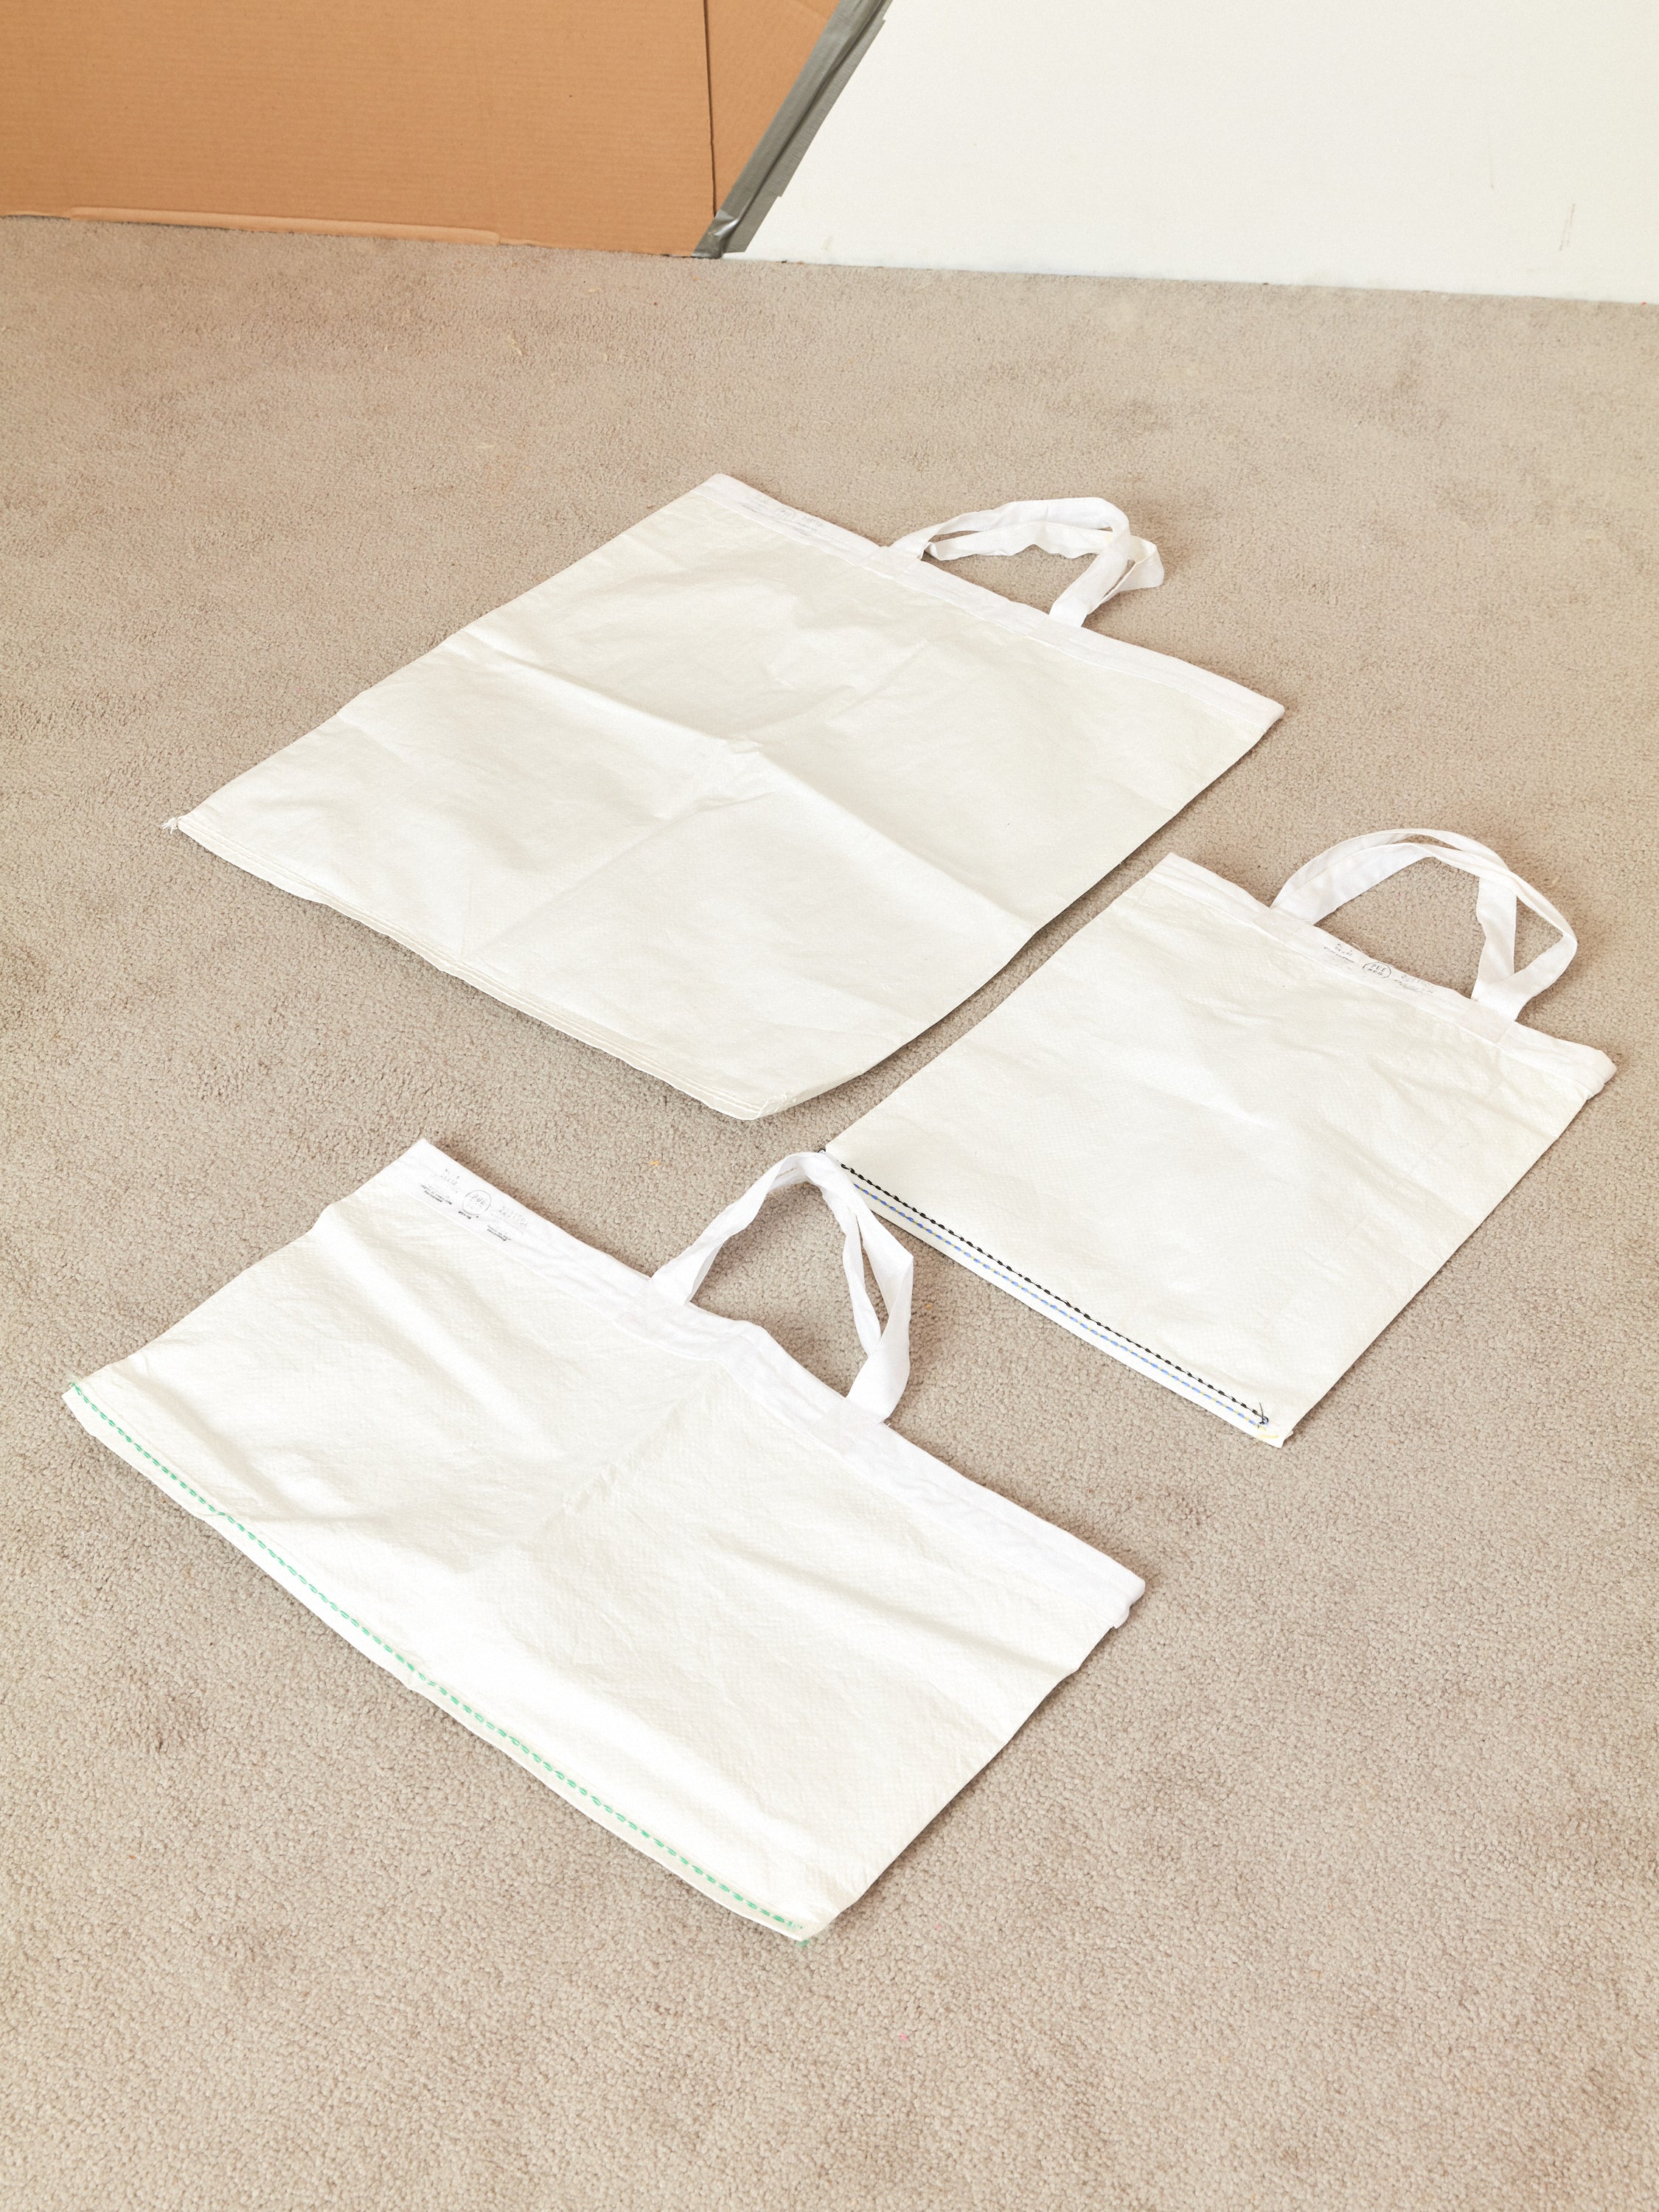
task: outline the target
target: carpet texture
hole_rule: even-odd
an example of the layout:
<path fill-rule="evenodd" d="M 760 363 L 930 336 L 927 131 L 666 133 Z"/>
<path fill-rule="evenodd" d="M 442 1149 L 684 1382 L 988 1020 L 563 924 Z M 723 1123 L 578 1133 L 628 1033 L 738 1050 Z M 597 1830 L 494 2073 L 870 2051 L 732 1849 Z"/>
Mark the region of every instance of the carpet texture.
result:
<path fill-rule="evenodd" d="M 9 1897 L 7 2200 L 33 2210 L 620 2212 L 1316 2207 L 1613 2212 L 1656 2197 L 1652 1420 L 1656 931 L 1654 314 L 1595 305 L 726 264 L 15 220 L 1 228 L 11 515 L 6 1073 L 8 1771 L 0 1822 Z M 1574 921 L 1581 956 L 1528 1018 L 1613 1055 L 1617 1079 L 1280 1452 L 1253 1444 L 925 1250 L 906 1436 L 1145 1575 L 1135 1613 L 852 1911 L 801 1949 L 714 1909 L 388 1678 L 72 1425 L 58 1391 L 148 1340 L 424 1133 L 574 1232 L 646 1267 L 674 1253 L 771 1158 L 823 1142 L 969 1024 L 1165 850 L 1181 851 L 1261 895 L 1334 840 L 1399 824 L 1454 828 L 1492 843 Z M 874 537 L 1012 497 L 1104 492 L 1163 548 L 1170 583 L 1109 606 L 1096 626 L 1223 672 L 1288 706 L 1259 747 L 949 1021 L 859 1083 L 769 1122 L 735 1126 L 159 827 L 408 659 L 717 470 Z M 708 1292 L 843 1388 L 857 1360 L 828 1215 L 793 1193 L 727 1255 Z M 1418 868 L 1347 909 L 1336 927 L 1401 966 L 1466 988 L 1478 943 L 1464 880 Z M 1077 571 L 1033 555 L 963 572 L 1034 601 Z"/>

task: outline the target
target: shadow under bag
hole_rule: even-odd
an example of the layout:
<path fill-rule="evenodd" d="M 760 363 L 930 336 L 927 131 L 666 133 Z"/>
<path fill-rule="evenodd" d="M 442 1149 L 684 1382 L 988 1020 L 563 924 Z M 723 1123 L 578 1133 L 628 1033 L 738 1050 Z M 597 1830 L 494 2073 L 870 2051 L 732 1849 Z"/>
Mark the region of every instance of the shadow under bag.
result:
<path fill-rule="evenodd" d="M 363 693 L 319 729 L 240 776 L 177 823 L 206 848 L 280 887 L 356 918 L 492 995 L 740 1119 L 767 1115 L 827 1091 L 883 1060 L 972 994 L 1029 939 L 1242 756 L 1280 714 L 1277 704 L 1185 663 L 1085 630 L 1084 617 L 1113 593 L 1159 582 L 1158 555 L 1103 499 L 1024 501 L 932 527 L 884 548 L 718 476 Z M 1012 603 L 927 562 L 1033 547 L 1092 561 L 1048 613 Z"/>
<path fill-rule="evenodd" d="M 1270 908 L 1203 867 L 1169 856 L 1072 939 L 996 1010 L 828 1146 L 886 1216 L 1126 1364 L 1270 1443 L 1284 1438 L 1522 1177 L 1614 1072 L 1603 1053 L 1518 1025 L 1516 1015 L 1568 966 L 1577 942 L 1563 916 L 1483 845 L 1444 832 L 1392 830 L 1343 842 L 1292 875 Z M 1425 858 L 1474 876 L 1485 945 L 1472 1000 L 1369 959 L 1316 924 L 1362 891 Z M 1517 899 L 1559 933 L 1559 939 L 1518 974 L 1513 966 Z"/>
<path fill-rule="evenodd" d="M 906 1384 L 912 1261 L 824 1155 L 793 1155 L 768 1172 L 682 1255 L 648 1278 L 571 1237 L 421 1142 L 284 1249 L 257 1264 L 146 1349 L 72 1387 L 65 1402 L 89 1432 L 230 1541 L 357 1650 L 511 1757 L 583 1813 L 717 1902 L 765 1926 L 804 1939 L 856 1899 L 1130 1609 L 1144 1584 L 1123 1567 L 906 1443 L 884 1425 Z M 844 1265 L 866 1362 L 845 1399 L 811 1376 L 762 1330 L 691 1304 L 714 1256 L 775 1189 L 806 1180 L 819 1188 L 844 1231 Z M 888 1310 L 884 1328 L 864 1283 L 866 1256 Z"/>

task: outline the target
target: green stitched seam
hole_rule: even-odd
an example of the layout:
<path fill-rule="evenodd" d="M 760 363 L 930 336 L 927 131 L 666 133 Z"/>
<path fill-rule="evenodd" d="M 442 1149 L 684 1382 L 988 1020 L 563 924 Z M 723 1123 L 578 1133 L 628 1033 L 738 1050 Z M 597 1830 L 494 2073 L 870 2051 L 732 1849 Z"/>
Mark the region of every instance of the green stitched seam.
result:
<path fill-rule="evenodd" d="M 725 1883 L 569 1777 L 544 1757 L 432 1678 L 319 1589 L 246 1527 L 196 1490 L 117 1424 L 77 1382 L 71 1390 L 126 1443 L 211 1514 L 222 1519 L 270 1558 L 285 1572 L 409 1672 L 413 1678 L 551 1775 L 563 1785 L 713 1887 L 781 1928 L 796 1929 L 801 1924 L 768 1910 Z"/>

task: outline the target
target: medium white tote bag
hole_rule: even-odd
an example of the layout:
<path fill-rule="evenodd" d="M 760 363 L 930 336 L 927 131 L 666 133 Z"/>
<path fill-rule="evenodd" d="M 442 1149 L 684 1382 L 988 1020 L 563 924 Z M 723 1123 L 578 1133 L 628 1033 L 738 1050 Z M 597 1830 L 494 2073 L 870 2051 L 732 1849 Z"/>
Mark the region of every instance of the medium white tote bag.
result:
<path fill-rule="evenodd" d="M 973 1030 L 829 1146 L 888 1217 L 1117 1358 L 1267 1442 L 1278 1444 L 1522 1176 L 1614 1072 L 1601 1052 L 1517 1025 L 1521 1009 L 1566 968 L 1577 943 L 1563 917 L 1486 847 L 1443 832 L 1394 830 L 1344 842 L 1298 871 L 1268 908 L 1232 884 L 1181 858 L 1164 858 Z M 1430 858 L 1475 876 L 1485 945 L 1472 1000 L 1370 960 L 1316 925 L 1337 907 L 1405 866 Z M 1517 975 L 1513 965 L 1517 899 L 1559 933 L 1559 939 Z"/>
<path fill-rule="evenodd" d="M 1030 939 L 1240 757 L 1281 713 L 1276 704 L 1184 663 L 1084 630 L 1084 616 L 1115 592 L 1160 581 L 1157 554 L 1103 499 L 1029 501 L 955 520 L 884 548 L 716 477 L 544 584 L 465 629 L 196 808 L 177 824 L 210 850 L 278 886 L 355 917 L 494 996 L 740 1119 L 769 1114 L 838 1085 L 889 1055 L 977 989 Z M 1031 546 L 1093 561 L 1048 613 L 1016 605 L 927 562 Z"/>
<path fill-rule="evenodd" d="M 911 1259 L 823 1154 L 788 1158 L 764 1176 L 686 1252 L 648 1278 L 569 1237 L 422 1142 L 283 1250 L 253 1267 L 147 1348 L 71 1388 L 66 1403 L 91 1433 L 238 1548 L 364 1655 L 510 1756 L 571 1804 L 717 1902 L 768 1927 L 805 1939 L 852 1903 L 1125 1615 L 1144 1585 L 1124 1568 L 904 1442 L 884 1424 L 907 1382 Z M 762 1330 L 690 1304 L 720 1245 L 752 1219 L 769 1192 L 805 1179 L 818 1186 L 845 1231 L 845 1267 L 866 1363 L 844 1400 L 805 1371 Z M 866 1255 L 888 1311 L 882 1328 L 864 1283 Z"/>

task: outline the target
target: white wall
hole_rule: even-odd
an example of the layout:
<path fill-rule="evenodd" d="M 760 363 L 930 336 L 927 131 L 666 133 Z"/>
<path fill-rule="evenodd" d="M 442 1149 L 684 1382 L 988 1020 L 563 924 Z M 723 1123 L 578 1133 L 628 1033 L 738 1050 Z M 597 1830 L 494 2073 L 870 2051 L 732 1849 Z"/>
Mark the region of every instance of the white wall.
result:
<path fill-rule="evenodd" d="M 1659 300 L 1659 0 L 895 0 L 882 31 L 750 247 L 750 258 L 1416 289 L 1634 301 Z"/>

